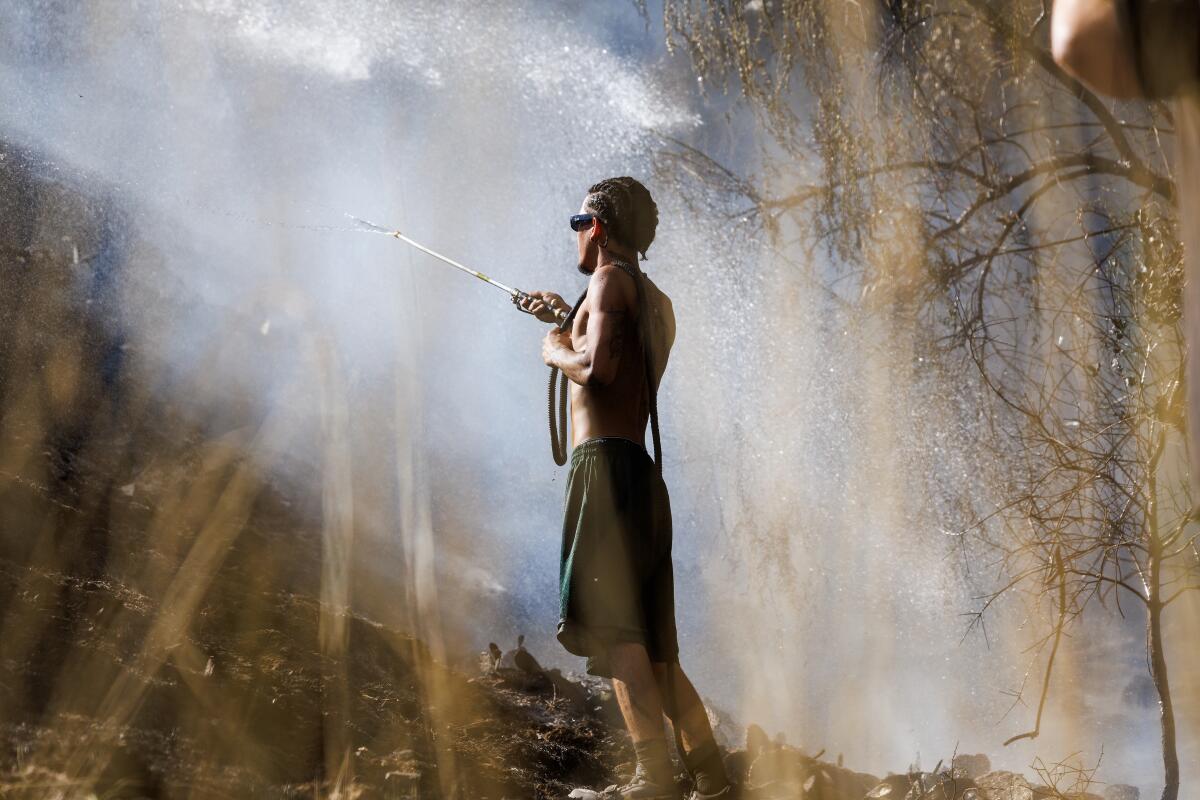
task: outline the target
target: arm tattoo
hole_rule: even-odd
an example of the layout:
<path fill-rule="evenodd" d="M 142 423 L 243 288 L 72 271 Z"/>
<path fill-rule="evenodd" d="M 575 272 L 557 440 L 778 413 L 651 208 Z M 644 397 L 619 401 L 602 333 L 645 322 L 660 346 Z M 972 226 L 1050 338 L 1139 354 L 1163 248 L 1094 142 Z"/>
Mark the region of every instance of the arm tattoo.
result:
<path fill-rule="evenodd" d="M 625 312 L 610 312 L 616 320 L 616 329 L 611 337 L 609 353 L 611 358 L 618 358 L 621 354 L 623 349 L 625 332 Z"/>

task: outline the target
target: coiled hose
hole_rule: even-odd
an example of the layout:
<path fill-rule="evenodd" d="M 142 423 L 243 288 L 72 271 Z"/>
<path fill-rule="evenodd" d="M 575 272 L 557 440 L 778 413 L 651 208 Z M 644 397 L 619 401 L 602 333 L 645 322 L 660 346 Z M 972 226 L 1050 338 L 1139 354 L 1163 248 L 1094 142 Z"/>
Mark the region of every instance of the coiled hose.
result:
<path fill-rule="evenodd" d="M 567 451 L 566 433 L 567 429 L 567 422 L 568 378 L 556 367 L 551 367 L 548 389 L 548 404 L 550 437 L 553 457 L 556 465 L 562 466 L 566 463 Z M 558 392 L 559 396 L 558 407 L 558 416 L 556 421 L 555 409 L 556 379 L 559 379 Z"/>
<path fill-rule="evenodd" d="M 567 424 L 568 378 L 556 367 L 551 366 L 548 390 L 548 407 L 549 425 L 552 453 L 556 465 L 561 466 L 566 463 L 567 453 Z M 569 330 L 587 294 L 586 289 L 571 309 L 559 324 L 559 331 Z M 558 379 L 558 416 L 556 420 L 556 379 Z"/>

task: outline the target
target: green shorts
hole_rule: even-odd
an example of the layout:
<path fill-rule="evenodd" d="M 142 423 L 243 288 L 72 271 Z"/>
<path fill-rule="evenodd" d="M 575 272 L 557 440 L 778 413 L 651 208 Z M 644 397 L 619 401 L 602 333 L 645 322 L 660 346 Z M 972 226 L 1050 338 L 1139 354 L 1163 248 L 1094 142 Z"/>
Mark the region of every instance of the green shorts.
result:
<path fill-rule="evenodd" d="M 560 567 L 560 616 L 557 638 L 570 653 L 588 657 L 587 673 L 611 678 L 607 652 L 613 644 L 627 642 L 644 644 L 653 662 L 676 662 L 678 657 L 671 556 L 672 530 L 669 498 L 666 487 L 644 447 L 628 439 L 607 437 L 587 440 L 573 450 L 568 478 Z"/>

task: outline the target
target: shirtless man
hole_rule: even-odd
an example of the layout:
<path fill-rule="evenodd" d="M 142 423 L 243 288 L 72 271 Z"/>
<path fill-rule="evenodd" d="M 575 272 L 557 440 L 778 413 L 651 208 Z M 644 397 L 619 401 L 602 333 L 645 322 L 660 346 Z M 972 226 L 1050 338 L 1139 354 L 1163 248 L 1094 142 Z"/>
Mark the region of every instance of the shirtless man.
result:
<path fill-rule="evenodd" d="M 610 678 L 637 755 L 637 768 L 630 783 L 596 792 L 577 789 L 570 796 L 638 800 L 677 800 L 679 793 L 670 763 L 663 721 L 664 711 L 680 735 L 684 750 L 681 754 L 696 783 L 691 800 L 729 796 L 731 788 L 701 700 L 679 664 L 674 611 L 669 498 L 659 471 L 644 447 L 651 395 L 663 373 L 675 333 L 670 301 L 637 267 L 637 258 L 654 240 L 658 211 L 645 186 L 627 177 L 602 181 L 591 188 L 571 226 L 578 234 L 579 270 L 590 277 L 587 292 L 568 332 L 553 328 L 543 341 L 543 360 L 569 377 L 573 450 L 568 481 L 560 570 L 560 618 L 557 637 L 570 653 L 588 657 L 587 672 Z M 520 306 L 546 322 L 555 322 L 554 311 L 570 309 L 558 294 L 534 291 Z"/>

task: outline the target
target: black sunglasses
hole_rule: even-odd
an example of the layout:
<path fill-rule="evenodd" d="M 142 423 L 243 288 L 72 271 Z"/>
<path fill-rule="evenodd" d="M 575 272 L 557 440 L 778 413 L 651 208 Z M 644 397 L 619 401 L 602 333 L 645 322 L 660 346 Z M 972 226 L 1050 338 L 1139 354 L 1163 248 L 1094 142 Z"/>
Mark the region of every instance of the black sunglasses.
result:
<path fill-rule="evenodd" d="M 578 214 L 570 216 L 570 226 L 573 231 L 579 232 L 591 226 L 593 220 L 599 218 L 594 214 Z"/>

